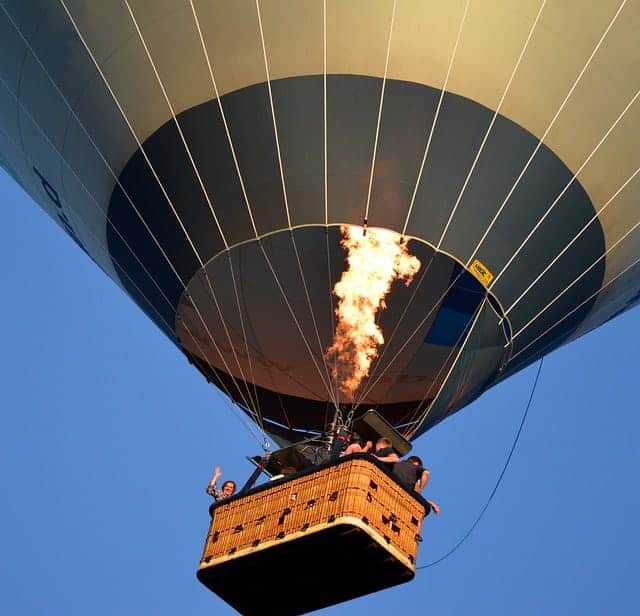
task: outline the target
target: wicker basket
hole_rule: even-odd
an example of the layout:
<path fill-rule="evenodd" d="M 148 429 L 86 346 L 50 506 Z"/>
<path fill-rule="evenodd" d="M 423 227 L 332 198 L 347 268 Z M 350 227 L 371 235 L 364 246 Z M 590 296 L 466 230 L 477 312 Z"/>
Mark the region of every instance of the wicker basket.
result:
<path fill-rule="evenodd" d="M 428 506 L 418 495 L 401 487 L 383 467 L 368 456 L 351 456 L 303 474 L 262 486 L 247 494 L 221 502 L 212 508 L 212 520 L 198 572 L 198 579 L 243 614 L 265 611 L 265 604 L 274 599 L 278 614 L 297 614 L 316 609 L 410 580 L 414 575 L 421 525 Z M 285 588 L 275 599 L 274 590 L 284 584 Z"/>

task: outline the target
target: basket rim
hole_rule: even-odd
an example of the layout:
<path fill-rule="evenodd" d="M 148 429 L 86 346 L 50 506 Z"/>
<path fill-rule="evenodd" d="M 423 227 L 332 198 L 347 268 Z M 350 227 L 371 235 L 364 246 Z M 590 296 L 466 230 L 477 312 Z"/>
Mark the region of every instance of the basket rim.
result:
<path fill-rule="evenodd" d="M 232 502 L 238 501 L 250 495 L 254 495 L 263 491 L 267 491 L 272 488 L 281 486 L 305 476 L 311 475 L 323 470 L 358 460 L 364 461 L 382 471 L 391 481 L 408 495 L 423 506 L 425 511 L 425 517 L 431 512 L 431 505 L 423 496 L 413 490 L 409 489 L 400 483 L 392 472 L 383 463 L 379 461 L 372 455 L 368 453 L 356 453 L 325 462 L 278 479 L 272 480 L 254 487 L 244 492 L 240 492 L 211 504 L 209 508 L 209 512 L 212 519 L 216 509 Z"/>

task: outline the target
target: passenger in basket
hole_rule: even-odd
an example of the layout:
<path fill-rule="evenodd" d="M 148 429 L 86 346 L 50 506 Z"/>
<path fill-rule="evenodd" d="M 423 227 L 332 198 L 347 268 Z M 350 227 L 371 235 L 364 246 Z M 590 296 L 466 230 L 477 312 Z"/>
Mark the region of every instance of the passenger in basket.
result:
<path fill-rule="evenodd" d="M 399 457 L 392 447 L 392 443 L 390 439 L 384 437 L 377 440 L 375 444 L 375 448 L 373 454 L 379 461 L 384 463 L 391 469 L 393 464 L 399 462 Z"/>
<path fill-rule="evenodd" d="M 222 500 L 231 496 L 236 492 L 236 484 L 234 481 L 230 480 L 225 481 L 222 485 L 222 490 L 217 490 L 217 482 L 222 473 L 220 467 L 216 466 L 214 472 L 214 474 L 207 487 L 206 492 L 217 501 Z"/>
<path fill-rule="evenodd" d="M 351 442 L 340 455 L 344 456 L 356 453 L 365 453 L 369 452 L 372 448 L 372 441 L 367 441 L 363 446 L 362 439 L 355 432 L 351 438 Z"/>
<path fill-rule="evenodd" d="M 431 473 L 424 467 L 421 459 L 417 456 L 410 456 L 407 460 L 398 462 L 393 465 L 393 472 L 396 476 L 401 484 L 408 489 L 414 490 L 418 493 L 421 493 L 428 482 Z M 426 499 L 434 513 L 438 514 L 440 510 L 438 504 L 433 501 Z"/>
<path fill-rule="evenodd" d="M 409 489 L 414 490 L 420 494 L 429 480 L 430 472 L 424 467 L 421 459 L 417 456 L 411 456 L 405 460 L 396 463 L 393 468 L 393 472 L 397 477 L 402 485 Z"/>

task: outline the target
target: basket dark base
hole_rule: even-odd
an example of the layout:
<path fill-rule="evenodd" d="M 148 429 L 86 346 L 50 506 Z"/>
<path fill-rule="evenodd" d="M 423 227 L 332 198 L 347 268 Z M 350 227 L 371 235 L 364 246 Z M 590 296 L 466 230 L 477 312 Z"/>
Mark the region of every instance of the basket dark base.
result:
<path fill-rule="evenodd" d="M 342 602 L 409 581 L 414 577 L 414 572 L 410 569 L 360 527 L 347 523 L 337 523 L 319 531 L 273 544 L 267 548 L 217 563 L 203 564 L 197 573 L 198 579 L 206 586 L 239 612 L 246 615 L 270 613 L 277 613 L 283 616 L 301 614 Z"/>

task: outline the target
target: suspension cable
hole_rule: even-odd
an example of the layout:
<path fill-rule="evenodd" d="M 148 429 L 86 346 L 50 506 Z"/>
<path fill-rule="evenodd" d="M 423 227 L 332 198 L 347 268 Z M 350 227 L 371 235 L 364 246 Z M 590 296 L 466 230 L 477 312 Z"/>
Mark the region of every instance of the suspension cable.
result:
<path fill-rule="evenodd" d="M 611 19 L 565 97 L 546 130 L 514 183 L 487 229 L 474 249 L 472 254 L 466 263 L 466 269 L 471 264 L 500 214 L 526 171 L 529 165 L 542 145 L 544 139 L 549 132 L 589 66 L 628 0 L 622 0 L 616 12 Z M 413 332 L 397 352 L 386 365 L 374 381 L 370 378 L 362 398 L 366 397 L 380 380 L 410 341 L 426 323 L 427 319 L 447 294 L 455 285 L 466 270 L 463 269 L 445 291 L 440 298 L 432 307 L 428 313 L 426 318 L 422 319 Z M 531 232 L 517 250 L 521 251 L 531 238 L 534 232 Z M 497 279 L 504 273 L 506 266 L 492 282 L 488 289 L 493 288 Z M 635 99 L 635 96 L 625 109 L 621 115 L 625 113 Z M 613 127 L 606 132 L 601 143 L 611 131 Z M 512 256 L 507 266 L 514 260 Z M 374 367 L 374 373 L 377 368 L 378 361 Z M 614 125 L 621 119 L 620 115 Z M 596 151 L 600 144 L 595 147 Z M 589 155 L 590 159 L 594 152 Z M 575 174 L 571 181 L 575 178 Z M 424 276 L 420 281 L 424 280 Z"/>
<path fill-rule="evenodd" d="M 470 168 L 465 181 L 459 192 L 455 204 L 440 238 L 435 251 L 439 250 L 441 244 L 468 184 L 488 138 L 497 118 L 499 110 L 504 101 L 536 28 L 547 0 L 542 1 L 510 76 L 504 89 L 497 109 L 494 114 Z M 420 322 L 409 338 L 383 369 L 381 374 L 371 383 L 372 379 L 368 380 L 367 388 L 363 388 L 362 400 L 368 395 L 411 340 L 422 327 L 435 309 L 455 285 L 465 270 L 463 269 L 445 291 L 440 298 L 432 307 L 425 318 Z M 431 266 L 435 257 L 435 252 L 433 257 L 430 261 L 421 278 L 410 301 L 414 298 L 418 288 L 425 278 L 427 272 Z M 458 40 L 461 33 L 467 7 L 466 7 L 458 31 Z M 377 361 L 373 373 L 381 362 Z M 467 262 L 467 268 L 473 259 L 473 257 Z M 454 59 L 452 55 L 450 65 Z M 401 321 L 407 310 L 404 311 Z M 396 329 L 400 326 L 398 322 Z"/>
<path fill-rule="evenodd" d="M 560 292 L 545 306 L 535 315 L 520 329 L 512 336 L 514 340 L 518 337 L 552 305 L 573 286 L 592 269 L 619 245 L 640 226 L 640 220 L 630 228 L 586 269 L 564 289 Z M 595 293 L 598 294 L 613 282 L 620 274 L 610 281 Z M 551 326 L 551 329 L 557 325 L 560 321 Z M 585 302 L 593 296 L 592 294 Z"/>
<path fill-rule="evenodd" d="M 327 103 L 328 99 L 327 94 L 327 1 L 323 0 L 323 190 L 325 233 L 325 238 L 327 261 L 328 284 L 329 298 L 329 306 L 330 312 L 329 319 L 331 330 L 331 339 L 335 339 L 334 304 L 332 286 L 332 274 L 329 238 L 328 193 L 328 120 Z M 334 393 L 335 407 L 339 409 L 340 401 L 340 393 L 338 381 L 337 356 L 334 355 L 333 367 L 331 369 L 333 391 Z M 324 424 L 327 425 L 327 413 L 326 411 Z"/>
<path fill-rule="evenodd" d="M 513 355 L 512 360 L 521 355 L 525 351 L 555 328 L 558 325 L 578 310 L 592 299 L 603 292 L 607 288 L 640 263 L 640 256 L 620 272 L 603 286 L 590 295 L 577 306 L 549 327 L 533 340 L 515 354 Z M 639 222 L 634 228 L 640 225 Z"/>
<path fill-rule="evenodd" d="M 327 393 L 333 400 L 334 404 L 338 405 L 330 385 L 331 379 L 320 336 L 303 269 L 293 231 L 287 193 L 276 114 L 272 91 L 268 56 L 266 46 L 259 0 L 255 0 L 265 70 L 269 104 L 272 121 L 280 177 L 286 216 L 290 236 L 304 290 L 306 300 L 319 348 L 319 352 L 325 370 Z M 264 257 L 268 256 L 263 249 Z"/>
<path fill-rule="evenodd" d="M 437 105 L 418 173 L 401 235 L 405 236 L 425 166 L 447 87 L 452 69 L 459 45 L 470 2 L 470 0 L 466 0 L 465 6 L 459 24 L 455 40 Z M 412 294 L 385 345 L 373 366 L 369 379 L 373 378 L 378 368 L 382 364 L 382 360 L 388 349 L 408 311 L 430 268 L 436 255 L 435 249 L 428 263 L 423 270 L 414 288 Z M 359 388 L 358 397 L 356 404 L 360 404 L 365 396 L 360 394 L 365 388 Z"/>
<path fill-rule="evenodd" d="M 169 333 L 174 343 L 178 346 L 178 340 L 170 334 L 173 330 L 171 326 L 139 286 L 131 277 L 115 256 L 111 255 L 101 241 L 91 229 L 90 224 L 69 204 L 69 213 L 92 238 L 107 262 L 113 262 L 117 268 L 121 271 L 145 303 L 155 314 L 159 321 L 163 323 L 166 329 L 162 330 L 164 334 Z M 216 370 L 211 363 L 207 360 L 217 378 L 220 386 L 214 389 L 227 405 L 250 435 L 261 445 L 262 440 L 257 436 L 251 424 L 247 422 L 245 413 L 239 411 L 237 404 L 233 401 L 228 389 L 218 375 Z M 96 199 L 66 160 L 60 154 L 53 144 L 48 141 L 63 163 L 75 177 L 89 198 L 96 204 L 96 208 L 104 215 Z M 162 290 L 135 253 L 129 248 L 131 252 L 159 292 L 172 308 L 172 305 Z M 206 358 L 206 354 L 201 347 L 196 339 L 185 324 L 184 327 L 202 356 Z M 40 131 L 44 138 L 49 139 L 27 109 L 23 108 L 35 127 Z M 16 149 L 21 149 L 15 141 L 1 126 L 0 131 Z M 23 152 L 25 159 L 31 164 L 36 163 L 27 153 Z M 0 80 L 12 96 L 13 94 L 4 80 L 0 76 Z M 111 279 L 108 273 L 96 260 L 96 265 Z M 111 221 L 105 218 L 106 222 L 119 234 L 117 228 L 112 225 Z M 114 282 L 124 293 L 128 295 L 125 289 L 114 280 Z M 134 301 L 143 311 L 145 311 L 139 303 Z M 264 431 L 262 436 L 266 438 Z M 224 389 L 224 394 L 220 389 Z"/>
<path fill-rule="evenodd" d="M 476 309 L 473 319 L 468 330 L 465 334 L 465 338 L 463 343 L 457 351 L 456 357 L 451 364 L 447 373 L 431 404 L 425 410 L 416 420 L 415 425 L 409 430 L 407 430 L 408 439 L 411 439 L 419 430 L 426 420 L 449 381 L 450 378 L 459 361 L 463 356 L 467 345 L 475 329 L 475 327 L 482 313 L 482 309 L 488 301 L 486 295 Z M 416 414 L 426 398 L 426 394 L 416 409 Z M 455 348 L 453 346 L 452 352 Z"/>
<path fill-rule="evenodd" d="M 35 60 L 39 65 L 76 122 L 91 144 L 108 171 L 126 198 L 165 260 L 177 279 L 185 289 L 184 283 L 175 267 L 140 213 L 126 190 L 80 119 L 34 50 L 31 45 L 4 6 L 0 5 L 0 7 L 7 17 Z M 158 289 L 163 299 L 173 306 L 157 283 L 107 215 L 98 204 L 96 200 L 79 178 L 76 172 L 70 166 L 36 121 L 18 100 L 17 103 L 31 119 L 39 131 L 48 142 L 64 163 L 78 180 L 92 200 L 96 203 L 98 210 L 104 216 L 106 221 L 113 229 L 130 251 L 133 256 L 140 264 L 144 272 Z M 8 89 L 12 96 L 16 98 L 14 94 Z M 241 397 L 243 392 L 238 388 Z M 102 248 L 100 240 L 97 244 Z M 170 326 L 167 331 L 173 331 Z"/>
<path fill-rule="evenodd" d="M 640 95 L 640 88 L 625 107 L 597 144 L 593 148 L 589 154 L 577 170 L 573 174 L 570 180 L 560 192 L 526 237 L 510 257 L 504 267 L 497 275 L 491 283 L 491 289 L 508 269 L 531 238 L 560 201 L 561 199 L 573 184 L 579 175 L 619 123 L 636 101 Z"/>
<path fill-rule="evenodd" d="M 83 45 L 111 96 L 137 145 L 140 152 L 147 164 L 185 237 L 202 269 L 204 265 L 202 259 L 194 244 L 167 191 L 162 183 L 141 142 L 112 87 L 80 30 L 64 0 L 59 0 L 73 27 L 79 39 Z M 212 343 L 220 353 L 207 324 L 195 300 L 193 306 L 204 328 Z M 249 399 L 251 398 L 246 379 L 243 374 L 235 349 L 230 341 L 231 347 L 242 375 Z M 186 292 L 187 285 L 177 272 L 175 268 L 164 252 L 163 253 Z M 253 412 L 256 413 L 255 407 L 245 399 L 240 387 L 236 383 L 236 387 L 243 398 L 248 408 L 253 408 Z M 77 116 L 62 93 L 59 92 L 76 119 Z M 236 381 L 221 354 L 226 369 Z M 224 317 L 220 315 L 221 320 L 224 324 Z M 47 69 L 39 62 L 45 71 Z M 118 186 L 122 186 L 118 179 Z M 145 222 L 147 229 L 151 232 Z"/>
<path fill-rule="evenodd" d="M 309 353 L 329 396 L 332 397 L 331 390 L 323 375 L 303 330 L 300 326 L 298 320 L 279 280 L 275 269 L 261 241 L 253 216 L 250 202 L 224 110 L 214 73 L 213 65 L 208 51 L 199 19 L 193 1 L 190 0 L 190 4 L 204 56 L 206 61 L 214 93 L 216 98 L 241 189 L 247 210 L 251 220 L 255 238 L 258 243 L 266 263 L 300 334 L 304 345 Z M 259 5 L 256 0 L 256 7 L 258 14 L 265 65 L 271 110 L 272 121 L 274 125 L 274 136 L 276 143 L 284 201 L 289 231 L 292 231 L 290 220 L 287 195 L 281 156 L 271 89 L 266 51 L 262 29 Z M 304 272 L 300 271 L 303 285 L 307 287 Z M 315 317 L 312 313 L 312 318 L 315 327 Z M 310 305 L 309 309 L 313 314 L 313 309 Z M 329 375 L 325 365 L 325 374 Z M 324 360 L 321 348 L 321 356 Z"/>
<path fill-rule="evenodd" d="M 500 472 L 493 488 L 486 502 L 470 527 L 457 543 L 442 556 L 424 565 L 416 567 L 417 570 L 429 568 L 438 564 L 444 561 L 461 547 L 464 542 L 468 539 L 483 517 L 491 503 L 503 479 L 514 453 L 523 429 L 538 383 L 541 371 L 544 361 L 544 356 L 539 361 L 538 367 L 531 391 L 512 445 L 504 464 Z"/>
<path fill-rule="evenodd" d="M 552 129 L 561 113 L 589 67 L 593 59 L 596 55 L 625 5 L 628 0 L 622 0 L 616 12 L 610 21 L 573 83 L 541 137 L 539 138 L 536 146 L 514 182 L 484 233 L 476 245 L 470 258 L 467 262 L 468 266 L 473 260 L 512 196 L 531 163 L 544 143 L 544 141 Z"/>
<path fill-rule="evenodd" d="M 614 193 L 594 214 L 591 218 L 573 238 L 562 250 L 543 270 L 529 285 L 521 294 L 505 311 L 505 315 L 508 315 L 512 310 L 529 292 L 537 283 L 555 264 L 570 247 L 574 244 L 599 216 L 616 198 L 626 187 L 640 172 L 640 165 Z"/>
<path fill-rule="evenodd" d="M 127 0 L 125 0 L 125 4 L 156 79 L 159 85 L 177 131 L 200 187 L 227 252 L 230 248 L 221 224 L 216 214 L 214 205 L 205 186 L 200 172 L 194 158 L 164 84 L 161 78 L 147 43 L 143 35 L 139 24 Z M 248 384 L 248 380 L 245 375 L 222 312 L 219 305 L 206 267 L 202 264 L 202 271 L 211 295 L 215 304 L 228 341 L 243 380 L 246 385 L 248 398 L 251 399 L 260 424 L 262 424 L 262 418 L 255 383 L 247 340 L 244 337 L 245 350 L 251 371 L 250 375 L 253 383 L 255 399 L 252 399 Z M 242 332 L 245 333 L 244 320 L 237 292 L 234 295 Z M 236 289 L 232 263 L 229 258 L 229 264 L 234 285 L 234 292 Z"/>
<path fill-rule="evenodd" d="M 407 424 L 413 427 L 421 422 L 423 418 L 420 414 L 420 408 L 428 398 L 433 389 L 435 383 L 437 383 L 445 367 L 449 366 L 449 373 L 434 397 L 433 402 L 437 399 L 440 392 L 446 384 L 449 374 L 454 367 L 464 348 L 467 339 L 471 334 L 476 321 L 482 308 L 485 304 L 486 300 L 486 295 L 470 316 L 469 321 L 452 346 L 446 358 L 441 364 L 439 369 L 428 388 L 425 394 L 416 406 L 414 410 L 405 414 L 399 419 L 398 423 L 403 424 Z M 404 436 L 410 438 L 411 429 L 407 427 Z M 456 352 L 456 357 L 450 366 L 449 361 Z M 425 409 L 426 413 L 431 408 L 430 404 L 429 409 Z"/>

